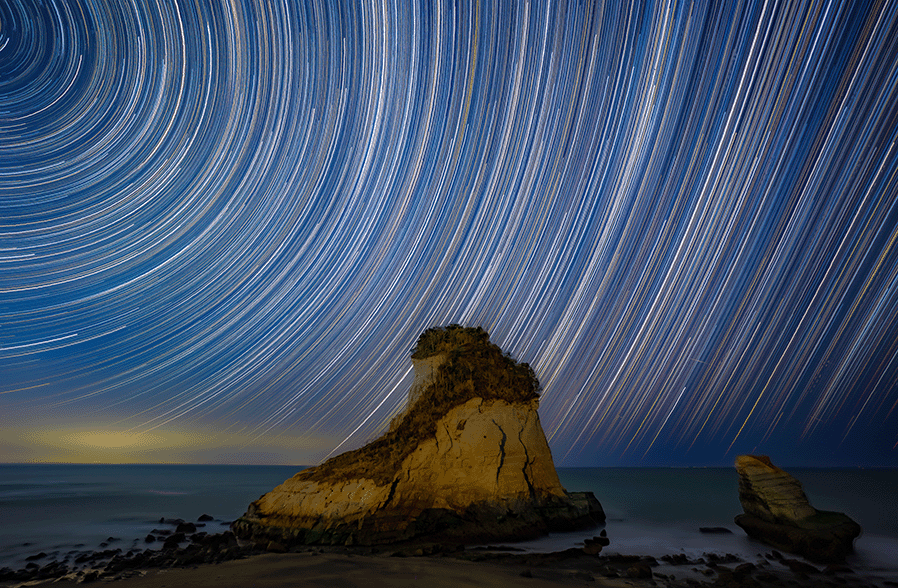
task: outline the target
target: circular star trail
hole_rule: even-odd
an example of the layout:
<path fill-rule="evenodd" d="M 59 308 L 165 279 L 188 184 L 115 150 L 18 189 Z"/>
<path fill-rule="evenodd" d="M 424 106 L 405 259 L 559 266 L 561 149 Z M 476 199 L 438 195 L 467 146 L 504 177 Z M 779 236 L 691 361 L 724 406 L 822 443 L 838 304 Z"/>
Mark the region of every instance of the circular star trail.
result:
<path fill-rule="evenodd" d="M 499 345 L 533 366 L 543 386 L 540 413 L 557 462 L 586 464 L 724 462 L 745 451 L 785 452 L 796 460 L 819 461 L 835 455 L 895 465 L 898 446 L 898 2 L 546 3 L 117 0 L 62 2 L 0 2 L 0 410 L 6 423 L 78 422 L 101 419 L 134 431 L 205 426 L 262 440 L 285 434 L 319 436 L 318 457 L 370 440 L 403 405 L 411 382 L 410 350 L 421 330 L 450 322 L 484 327 Z"/>

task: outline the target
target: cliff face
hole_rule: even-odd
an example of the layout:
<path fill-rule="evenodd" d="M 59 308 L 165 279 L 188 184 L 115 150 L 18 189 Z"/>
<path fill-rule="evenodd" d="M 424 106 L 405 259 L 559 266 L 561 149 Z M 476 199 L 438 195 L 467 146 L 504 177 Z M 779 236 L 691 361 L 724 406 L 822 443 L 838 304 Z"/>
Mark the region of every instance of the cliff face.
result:
<path fill-rule="evenodd" d="M 474 346 L 439 351 L 428 357 L 414 359 L 415 382 L 410 393 L 410 405 L 383 437 L 362 448 L 303 471 L 251 504 L 246 514 L 232 526 L 239 537 L 290 543 L 369 544 L 426 538 L 464 542 L 531 537 L 550 531 L 594 525 L 604 521 L 604 513 L 592 494 L 568 495 L 560 484 L 538 415 L 535 387 L 516 390 L 499 389 L 509 383 L 521 385 L 526 379 L 495 374 L 476 374 L 470 368 L 487 362 L 515 371 L 516 364 L 506 357 L 497 360 L 491 343 L 480 341 Z M 532 374 L 528 367 L 515 374 Z"/>
<path fill-rule="evenodd" d="M 513 404 L 500 400 L 490 401 L 474 398 L 452 409 L 438 422 L 436 437 L 423 441 L 404 462 L 397 487 L 397 497 L 401 503 L 410 500 L 426 504 L 426 508 L 448 508 L 459 510 L 475 502 L 486 501 L 511 503 L 521 500 L 527 501 L 538 495 L 564 497 L 565 493 L 560 484 L 536 409 L 537 401 Z"/>
<path fill-rule="evenodd" d="M 425 390 L 434 383 L 438 376 L 439 369 L 447 360 L 448 354 L 444 352 L 420 359 L 412 359 L 414 377 L 413 382 L 408 395 L 408 407 L 413 406 Z"/>

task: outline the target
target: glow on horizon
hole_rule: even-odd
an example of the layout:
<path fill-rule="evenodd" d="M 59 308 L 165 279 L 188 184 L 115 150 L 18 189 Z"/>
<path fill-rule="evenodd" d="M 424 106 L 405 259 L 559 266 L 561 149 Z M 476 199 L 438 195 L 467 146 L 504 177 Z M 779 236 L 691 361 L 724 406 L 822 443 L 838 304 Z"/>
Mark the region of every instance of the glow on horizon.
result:
<path fill-rule="evenodd" d="M 334 441 L 325 439 L 290 437 L 260 441 L 240 434 L 223 434 L 206 430 L 157 429 L 151 432 L 116 429 L 84 428 L 50 428 L 41 430 L 4 427 L 0 434 L 0 463 L 48 463 L 161 464 L 236 464 L 309 465 L 323 446 L 329 446 Z"/>

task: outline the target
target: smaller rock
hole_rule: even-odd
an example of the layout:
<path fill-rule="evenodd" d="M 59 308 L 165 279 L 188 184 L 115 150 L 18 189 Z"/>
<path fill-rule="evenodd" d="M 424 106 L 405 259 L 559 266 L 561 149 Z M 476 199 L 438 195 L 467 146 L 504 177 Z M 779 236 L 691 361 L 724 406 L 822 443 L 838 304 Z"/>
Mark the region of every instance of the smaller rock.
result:
<path fill-rule="evenodd" d="M 605 536 L 598 536 L 591 539 L 584 540 L 584 545 L 583 552 L 588 555 L 595 555 L 601 552 L 603 547 L 610 545 L 610 540 Z"/>
<path fill-rule="evenodd" d="M 177 525 L 175 532 L 178 533 L 182 533 L 186 534 L 195 533 L 197 529 L 196 524 L 186 522 L 182 522 Z"/>
<path fill-rule="evenodd" d="M 99 572 L 96 570 L 92 570 L 92 571 L 85 573 L 83 577 L 81 578 L 81 582 L 87 583 L 96 581 L 99 577 Z"/>
<path fill-rule="evenodd" d="M 652 578 L 653 573 L 650 567 L 646 564 L 637 564 L 627 569 L 627 575 L 629 578 L 640 579 L 648 579 Z"/>
<path fill-rule="evenodd" d="M 730 529 L 723 527 L 700 527 L 699 529 L 700 533 L 707 534 L 732 534 L 732 531 Z"/>
<path fill-rule="evenodd" d="M 784 559 L 780 562 L 787 566 L 792 571 L 799 574 L 817 574 L 821 571 L 815 567 L 805 562 L 794 559 Z"/>
<path fill-rule="evenodd" d="M 144 540 L 147 543 L 152 543 L 156 541 L 156 537 L 155 536 L 151 534 L 147 534 L 147 535 Z"/>
<path fill-rule="evenodd" d="M 180 543 L 186 540 L 186 536 L 182 533 L 176 533 L 166 538 L 163 545 L 163 549 L 177 549 Z"/>
<path fill-rule="evenodd" d="M 40 553 L 29 556 L 25 558 L 25 561 L 36 561 L 44 558 L 48 555 L 44 552 L 40 552 Z"/>
<path fill-rule="evenodd" d="M 861 534 L 861 527 L 844 513 L 816 510 L 810 504 L 799 481 L 773 464 L 767 456 L 739 455 L 735 463 L 739 476 L 739 498 L 745 513 L 736 517 L 735 521 L 749 536 L 781 549 L 819 563 L 841 562 L 853 549 L 853 540 Z"/>
<path fill-rule="evenodd" d="M 265 548 L 266 551 L 274 553 L 287 553 L 287 548 L 283 545 L 279 543 L 274 541 L 270 541 Z"/>
<path fill-rule="evenodd" d="M 207 514 L 202 514 L 197 520 L 197 522 L 205 522 L 212 521 L 213 517 Z"/>

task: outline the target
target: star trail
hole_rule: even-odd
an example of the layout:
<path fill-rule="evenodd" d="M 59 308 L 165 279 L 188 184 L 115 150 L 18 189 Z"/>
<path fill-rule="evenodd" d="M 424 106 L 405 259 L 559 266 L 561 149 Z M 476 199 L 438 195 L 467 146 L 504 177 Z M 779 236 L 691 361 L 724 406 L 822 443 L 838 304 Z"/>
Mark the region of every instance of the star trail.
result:
<path fill-rule="evenodd" d="M 731 464 L 736 453 L 761 452 L 802 464 L 898 464 L 898 2 L 495 2 L 83 0 L 71 2 L 0 0 L 0 426 L 20 432 L 0 438 L 0 461 L 43 460 L 38 439 L 117 439 L 116 447 L 198 435 L 238 443 L 246 452 L 289 438 L 297 453 L 282 458 L 305 464 L 370 440 L 403 405 L 412 379 L 410 351 L 424 328 L 453 323 L 484 327 L 502 348 L 532 365 L 542 384 L 541 418 L 557 464 Z"/>

